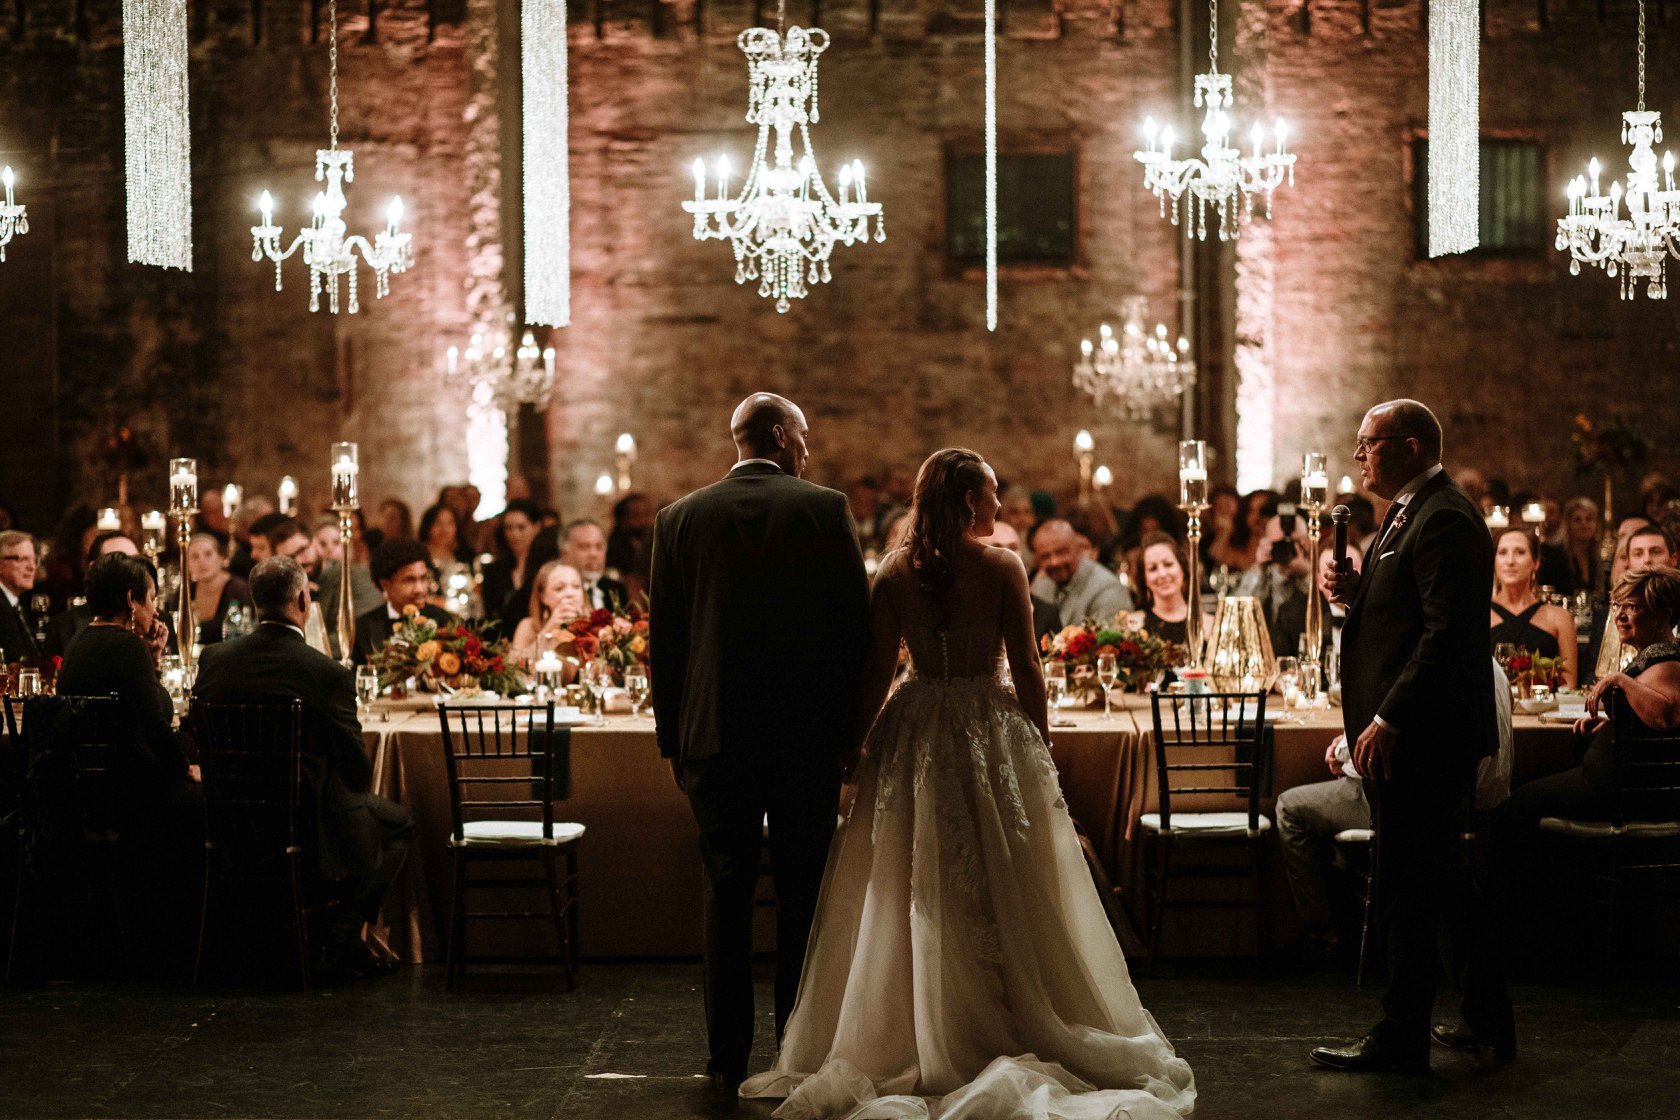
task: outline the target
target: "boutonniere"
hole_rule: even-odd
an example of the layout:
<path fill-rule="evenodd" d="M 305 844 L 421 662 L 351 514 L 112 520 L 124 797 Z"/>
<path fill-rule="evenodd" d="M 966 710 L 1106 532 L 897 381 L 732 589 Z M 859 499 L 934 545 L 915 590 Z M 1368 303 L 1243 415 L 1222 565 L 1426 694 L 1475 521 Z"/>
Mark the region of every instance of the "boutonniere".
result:
<path fill-rule="evenodd" d="M 1408 516 L 1408 511 L 1406 507 L 1402 507 L 1396 516 L 1392 526 L 1392 532 L 1397 535 L 1406 524 Z"/>

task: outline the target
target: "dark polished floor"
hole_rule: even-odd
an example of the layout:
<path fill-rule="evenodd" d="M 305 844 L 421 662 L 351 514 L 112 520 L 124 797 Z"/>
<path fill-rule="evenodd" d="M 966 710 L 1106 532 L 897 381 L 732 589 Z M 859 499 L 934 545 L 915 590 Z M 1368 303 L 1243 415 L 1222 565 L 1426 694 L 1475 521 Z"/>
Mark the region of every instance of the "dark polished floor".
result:
<path fill-rule="evenodd" d="M 586 963 L 580 988 L 570 995 L 536 990 L 540 978 L 487 976 L 468 992 L 447 995 L 438 969 L 407 969 L 389 978 L 307 993 L 195 993 L 161 984 L 67 984 L 0 992 L 0 1117 L 175 1117 L 676 1118 L 727 1114 L 694 1075 L 705 1063 L 697 965 Z M 1514 1066 L 1480 1070 L 1469 1058 L 1437 1052 L 1429 1076 L 1348 1076 L 1317 1070 L 1305 1058 L 1311 1044 L 1360 1032 L 1375 1015 L 1373 994 L 1357 994 L 1345 973 L 1309 973 L 1258 978 L 1246 967 L 1189 965 L 1140 985 L 1146 1003 L 1197 1072 L 1200 1119 L 1519 1118 L 1680 1117 L 1680 987 L 1671 982 L 1603 988 L 1525 984 L 1516 988 L 1522 1055 Z M 755 1069 L 772 1059 L 767 1018 Z M 746 1117 L 764 1117 L 770 1110 L 756 1103 L 738 1109 Z"/>

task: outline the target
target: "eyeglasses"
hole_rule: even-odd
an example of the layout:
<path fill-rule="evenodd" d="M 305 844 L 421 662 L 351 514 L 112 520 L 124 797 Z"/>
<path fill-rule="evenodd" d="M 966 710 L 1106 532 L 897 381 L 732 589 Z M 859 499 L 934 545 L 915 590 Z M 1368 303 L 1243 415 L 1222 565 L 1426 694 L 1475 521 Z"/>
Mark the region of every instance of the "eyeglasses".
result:
<path fill-rule="evenodd" d="M 1355 447 L 1355 455 L 1368 452 L 1374 444 L 1384 441 L 1409 439 L 1414 437 L 1402 435 L 1386 435 L 1371 437 L 1357 437 Z"/>

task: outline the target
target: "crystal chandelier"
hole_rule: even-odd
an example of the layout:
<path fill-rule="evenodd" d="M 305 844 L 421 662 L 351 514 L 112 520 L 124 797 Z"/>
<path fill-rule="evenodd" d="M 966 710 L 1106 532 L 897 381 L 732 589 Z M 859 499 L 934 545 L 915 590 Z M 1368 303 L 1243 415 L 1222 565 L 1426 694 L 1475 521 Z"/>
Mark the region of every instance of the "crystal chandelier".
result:
<path fill-rule="evenodd" d="M 682 208 L 694 216 L 693 234 L 697 240 L 728 239 L 737 262 L 736 283 L 759 279 L 759 295 L 776 300 L 776 311 L 786 313 L 792 299 L 805 297 L 808 285 L 830 281 L 829 257 L 836 243 L 850 245 L 868 239 L 870 217 L 875 219 L 875 241 L 885 241 L 882 206 L 868 200 L 863 164 L 856 159 L 840 167 L 838 200 L 828 190 L 813 158 L 808 125 L 819 121 L 817 59 L 829 44 L 829 34 L 818 28 L 785 28 L 785 0 L 778 0 L 777 29 L 748 28 L 736 40 L 749 62 L 749 106 L 745 119 L 758 127 L 755 151 L 738 197 L 728 196 L 730 165 L 722 155 L 716 163 L 715 195 L 707 197 L 705 165 L 699 158 L 693 162 L 695 197 Z M 802 153 L 795 163 L 792 142 L 797 131 Z M 774 163 L 765 163 L 774 131 Z"/>
<path fill-rule="evenodd" d="M 5 203 L 0 208 L 0 262 L 5 261 L 5 248 L 16 235 L 28 234 L 28 224 L 25 207 L 14 203 L 15 174 L 8 164 L 0 173 L 0 182 L 4 185 Z"/>
<path fill-rule="evenodd" d="M 1194 107 L 1205 109 L 1202 130 L 1205 141 L 1199 158 L 1173 159 L 1174 132 L 1170 126 L 1159 129 L 1151 117 L 1143 124 L 1148 148 L 1133 155 L 1144 166 L 1145 186 L 1159 198 L 1162 216 L 1166 216 L 1169 196 L 1172 202 L 1171 221 L 1179 225 L 1181 205 L 1188 211 L 1185 233 L 1203 241 L 1207 236 L 1206 209 L 1211 205 L 1218 210 L 1220 241 L 1238 238 L 1242 222 L 1252 218 L 1254 194 L 1263 194 L 1266 217 L 1270 218 L 1273 192 L 1286 180 L 1292 186 L 1295 155 L 1285 151 L 1286 127 L 1281 117 L 1275 122 L 1272 151 L 1263 152 L 1266 138 L 1263 127 L 1256 121 L 1251 132 L 1251 153 L 1247 156 L 1227 144 L 1232 125 L 1227 112 L 1233 104 L 1231 76 L 1218 71 L 1218 0 L 1210 0 L 1210 70 L 1194 77 Z"/>
<path fill-rule="evenodd" d="M 1622 142 L 1632 145 L 1625 191 L 1621 183 L 1612 181 L 1607 195 L 1599 193 L 1600 161 L 1591 159 L 1587 176 L 1578 176 L 1568 185 L 1569 213 L 1557 222 L 1556 249 L 1571 252 L 1570 273 L 1578 276 L 1583 262 L 1603 268 L 1608 276 L 1619 279 L 1622 299 L 1633 299 L 1639 282 L 1644 279 L 1649 299 L 1666 298 L 1665 264 L 1667 254 L 1680 259 L 1680 190 L 1676 189 L 1673 151 L 1663 153 L 1661 186 L 1658 182 L 1657 159 L 1651 144 L 1663 142 L 1660 112 L 1645 110 L 1645 5 L 1641 0 L 1638 7 L 1638 108 L 1623 113 Z"/>
<path fill-rule="evenodd" d="M 1088 339 L 1081 340 L 1081 356 L 1074 368 L 1073 384 L 1093 398 L 1094 403 L 1132 420 L 1145 419 L 1159 406 L 1179 396 L 1195 382 L 1194 365 L 1185 359 L 1189 341 L 1181 336 L 1175 344 L 1169 341 L 1166 325 L 1158 323 L 1151 334 L 1145 328 L 1146 296 L 1132 295 L 1122 301 L 1122 327 L 1118 338 L 1107 323 L 1102 324 L 1097 344 Z"/>
<path fill-rule="evenodd" d="M 539 348 L 531 330 L 524 330 L 519 346 L 510 353 L 506 343 L 487 344 L 486 327 L 474 330 L 465 349 L 450 345 L 446 352 L 446 368 L 450 380 L 464 382 L 474 387 L 476 398 L 479 387 L 488 387 L 489 397 L 505 409 L 522 403 L 544 404 L 552 391 L 555 369 L 555 350 L 551 347 Z"/>
<path fill-rule="evenodd" d="M 338 52 L 336 28 L 337 0 L 329 0 L 329 54 L 330 148 L 316 151 L 315 180 L 327 182 L 326 189 L 314 196 L 312 225 L 301 230 L 288 248 L 280 250 L 281 228 L 273 224 L 274 198 L 264 190 L 259 201 L 263 224 L 251 228 L 253 239 L 252 261 L 273 260 L 276 292 L 282 290 L 282 263 L 301 247 L 311 274 L 310 311 L 320 311 L 320 292 L 326 288 L 329 312 L 339 313 L 340 276 L 347 277 L 348 313 L 359 312 L 357 252 L 375 273 L 377 299 L 388 294 L 389 274 L 405 272 L 413 263 L 411 235 L 399 230 L 404 207 L 400 196 L 393 197 L 387 209 L 387 227 L 376 235 L 372 244 L 360 235 L 347 236 L 342 214 L 347 204 L 342 185 L 354 179 L 352 150 L 338 148 Z"/>

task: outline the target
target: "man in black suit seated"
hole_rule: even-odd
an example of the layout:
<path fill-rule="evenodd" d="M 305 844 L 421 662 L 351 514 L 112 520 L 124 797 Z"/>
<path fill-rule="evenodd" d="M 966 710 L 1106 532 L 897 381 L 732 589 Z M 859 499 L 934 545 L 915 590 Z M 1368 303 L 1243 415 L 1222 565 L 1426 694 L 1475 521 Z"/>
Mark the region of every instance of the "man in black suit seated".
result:
<path fill-rule="evenodd" d="M 29 534 L 14 530 L 0 532 L 0 662 L 11 662 L 40 657 L 43 651 L 35 633 L 40 621 L 34 615 L 31 599 L 37 572 L 37 557 L 34 540 Z"/>
<path fill-rule="evenodd" d="M 1501 1062 L 1515 1058 L 1516 1036 L 1511 1003 L 1462 838 L 1468 799 L 1479 762 L 1498 748 L 1495 696 L 1487 684 L 1491 647 L 1487 605 L 1493 578 L 1493 546 L 1481 510 L 1441 469 L 1442 429 L 1431 411 L 1417 401 L 1399 400 L 1376 406 L 1363 419 L 1355 446 L 1364 490 L 1392 501 L 1388 514 L 1358 573 L 1331 570 L 1322 583 L 1326 594 L 1349 605 L 1340 649 L 1344 728 L 1353 766 L 1364 780 L 1376 832 L 1375 871 L 1377 917 L 1388 947 L 1389 986 L 1382 1000 L 1384 1019 L 1362 1039 L 1346 1047 L 1318 1047 L 1310 1054 L 1316 1063 L 1342 1071 L 1427 1071 L 1431 1039 L 1447 1048 L 1486 1051 Z M 1461 1023 L 1430 1027 L 1442 948 L 1463 990 Z"/>
<path fill-rule="evenodd" d="M 586 605 L 592 609 L 630 606 L 627 586 L 621 581 L 606 574 L 607 537 L 598 522 L 581 518 L 565 526 L 560 557 L 563 562 L 577 569 L 583 580 Z"/>
<path fill-rule="evenodd" d="M 450 623 L 453 619 L 447 612 L 426 602 L 431 586 L 428 549 L 417 539 L 397 537 L 382 541 L 370 559 L 371 572 L 384 597 L 380 605 L 356 619 L 352 658 L 354 665 L 367 664 L 371 654 L 388 640 L 409 607 L 440 625 Z"/>
<path fill-rule="evenodd" d="M 306 802 L 314 817 L 311 845 L 323 879 L 341 887 L 327 928 L 321 963 L 331 970 L 373 974 L 390 968 L 371 953 L 362 938 L 363 925 L 376 919 L 381 899 L 403 863 L 414 827 L 410 811 L 370 792 L 372 773 L 356 711 L 355 686 L 351 670 L 306 645 L 303 629 L 310 606 L 307 574 L 291 557 L 271 557 L 254 567 L 249 583 L 260 624 L 253 634 L 204 648 L 192 697 L 195 703 L 260 703 L 297 699 L 303 704 Z"/>

